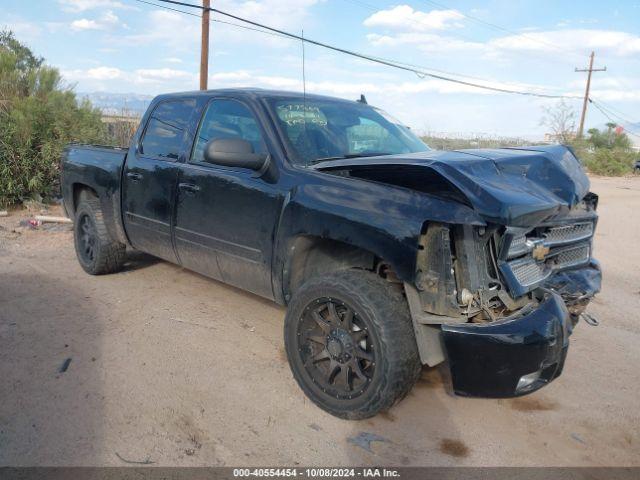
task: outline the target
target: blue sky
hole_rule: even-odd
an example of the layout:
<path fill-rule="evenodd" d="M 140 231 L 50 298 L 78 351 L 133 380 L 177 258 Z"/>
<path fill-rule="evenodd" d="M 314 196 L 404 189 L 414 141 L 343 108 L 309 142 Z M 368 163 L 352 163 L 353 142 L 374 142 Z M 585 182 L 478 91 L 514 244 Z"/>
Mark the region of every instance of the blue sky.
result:
<path fill-rule="evenodd" d="M 393 1 L 383 0 L 211 0 L 216 8 L 270 25 L 353 50 L 457 74 L 455 78 L 509 88 L 564 95 L 583 95 L 586 74 L 574 72 L 574 67 L 586 67 L 591 49 L 596 51 L 596 66 L 607 65 L 607 72 L 593 74 L 592 95 L 634 122 L 640 119 L 640 0 L 617 1 L 497 0 L 493 1 L 439 0 Z M 78 92 L 157 93 L 198 89 L 200 19 L 131 0 L 2 0 L 0 27 L 9 28 L 50 64 L 59 68 Z M 544 105 L 552 105 L 555 100 L 491 93 L 380 66 L 308 45 L 306 49 L 307 91 L 355 99 L 363 92 L 371 104 L 384 108 L 419 132 L 480 133 L 492 135 L 539 137 L 548 129 L 540 125 Z M 301 90 L 301 43 L 214 22 L 211 29 L 210 87 L 249 86 Z M 587 127 L 603 125 L 608 118 L 592 107 L 587 118 Z M 582 102 L 570 99 L 578 112 Z"/>

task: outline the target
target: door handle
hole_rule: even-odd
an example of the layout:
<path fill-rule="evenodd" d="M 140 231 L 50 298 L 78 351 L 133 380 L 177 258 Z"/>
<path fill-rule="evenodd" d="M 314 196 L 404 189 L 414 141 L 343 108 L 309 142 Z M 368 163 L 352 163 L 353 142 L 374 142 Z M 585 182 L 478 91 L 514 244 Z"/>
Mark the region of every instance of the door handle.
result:
<path fill-rule="evenodd" d="M 139 173 L 133 172 L 129 172 L 126 174 L 128 178 L 129 178 L 134 182 L 139 182 L 143 177 L 143 175 Z"/>
<path fill-rule="evenodd" d="M 200 189 L 200 187 L 194 184 L 186 183 L 179 183 L 178 188 L 184 191 L 188 194 L 193 194 L 197 193 Z"/>

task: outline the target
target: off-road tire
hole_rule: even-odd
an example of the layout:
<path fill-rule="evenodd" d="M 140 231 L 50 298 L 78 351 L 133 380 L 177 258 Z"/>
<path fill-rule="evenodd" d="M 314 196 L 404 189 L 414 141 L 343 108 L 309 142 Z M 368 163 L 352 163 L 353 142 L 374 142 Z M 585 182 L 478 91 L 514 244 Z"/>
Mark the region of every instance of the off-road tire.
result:
<path fill-rule="evenodd" d="M 126 247 L 123 243 L 113 240 L 106 229 L 100 204 L 98 198 L 90 192 L 82 191 L 80 197 L 74 220 L 74 242 L 77 258 L 82 268 L 91 275 L 100 275 L 114 273 L 120 271 L 125 261 Z M 87 222 L 92 225 L 93 247 L 92 255 L 83 254 L 83 238 L 82 225 Z"/>
<path fill-rule="evenodd" d="M 391 283 L 371 272 L 353 269 L 327 274 L 310 279 L 296 291 L 288 307 L 284 327 L 284 339 L 288 359 L 294 378 L 307 396 L 319 407 L 337 417 L 353 420 L 368 418 L 387 410 L 407 395 L 421 374 L 421 365 L 407 302 L 399 286 Z M 299 325 L 305 314 L 314 303 L 327 298 L 348 305 L 368 326 L 376 352 L 374 373 L 367 388 L 355 398 L 337 398 L 326 394 L 305 366 L 302 354 Z"/>

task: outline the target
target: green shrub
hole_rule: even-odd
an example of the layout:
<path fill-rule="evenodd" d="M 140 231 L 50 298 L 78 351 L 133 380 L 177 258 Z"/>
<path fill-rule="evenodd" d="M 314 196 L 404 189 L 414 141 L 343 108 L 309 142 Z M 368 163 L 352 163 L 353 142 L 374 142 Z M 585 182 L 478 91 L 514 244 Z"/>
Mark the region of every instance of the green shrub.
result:
<path fill-rule="evenodd" d="M 590 173 L 606 176 L 620 176 L 629 174 L 633 172 L 635 161 L 640 160 L 640 154 L 630 148 L 630 142 L 625 135 L 618 135 L 609 143 L 604 142 L 601 138 L 606 138 L 606 132 L 600 132 L 599 134 L 597 129 L 591 129 L 589 138 L 575 139 L 571 144 L 578 157 Z"/>
<path fill-rule="evenodd" d="M 620 176 L 632 173 L 634 164 L 637 159 L 637 154 L 630 150 L 624 149 L 616 149 L 598 148 L 591 152 L 587 152 L 580 157 L 588 171 L 594 174 L 609 176 Z"/>
<path fill-rule="evenodd" d="M 106 141 L 106 130 L 100 118 L 101 113 L 87 102 L 78 102 L 72 90 L 64 87 L 61 77 L 57 69 L 43 65 L 43 60 L 34 56 L 32 52 L 16 40 L 10 32 L 0 32 L 0 206 L 10 204 L 34 197 L 45 197 L 57 193 L 60 158 L 65 144 L 72 142 L 88 143 Z"/>

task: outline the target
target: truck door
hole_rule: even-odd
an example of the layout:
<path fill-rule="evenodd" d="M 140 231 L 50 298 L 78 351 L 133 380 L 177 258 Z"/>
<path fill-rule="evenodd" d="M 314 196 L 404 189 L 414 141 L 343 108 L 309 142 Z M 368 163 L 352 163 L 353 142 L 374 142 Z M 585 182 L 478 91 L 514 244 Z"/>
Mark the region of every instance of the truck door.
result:
<path fill-rule="evenodd" d="M 263 130 L 248 106 L 237 100 L 218 98 L 211 101 L 206 108 L 199 126 L 190 158 L 180 166 L 178 200 L 176 211 L 175 244 L 182 265 L 188 268 L 266 297 L 273 298 L 271 282 L 271 269 L 273 236 L 283 197 L 276 184 L 271 184 L 256 176 L 254 171 L 248 169 L 215 165 L 203 161 L 204 145 L 211 139 L 239 137 L 252 143 L 255 152 L 266 153 L 267 149 Z"/>
<path fill-rule="evenodd" d="M 189 122 L 196 105 L 194 98 L 162 101 L 155 106 L 150 115 L 138 143 L 132 147 L 127 159 L 123 179 L 123 194 L 122 205 L 124 226 L 131 244 L 138 249 L 172 262 L 177 262 L 171 235 L 171 225 L 178 171 L 178 160 L 186 154 L 189 137 L 188 132 Z"/>

